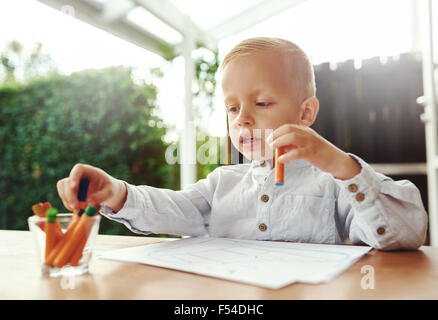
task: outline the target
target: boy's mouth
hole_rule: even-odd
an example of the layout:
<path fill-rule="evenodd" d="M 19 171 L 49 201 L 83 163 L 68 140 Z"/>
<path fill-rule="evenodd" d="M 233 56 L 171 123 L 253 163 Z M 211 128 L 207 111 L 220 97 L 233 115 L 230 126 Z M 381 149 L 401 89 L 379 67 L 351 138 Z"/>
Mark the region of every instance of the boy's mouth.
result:
<path fill-rule="evenodd" d="M 249 134 L 244 134 L 246 135 L 240 135 L 239 138 L 239 144 L 243 146 L 245 148 L 250 148 L 252 147 L 256 144 L 260 143 L 261 139 L 253 136 Z"/>

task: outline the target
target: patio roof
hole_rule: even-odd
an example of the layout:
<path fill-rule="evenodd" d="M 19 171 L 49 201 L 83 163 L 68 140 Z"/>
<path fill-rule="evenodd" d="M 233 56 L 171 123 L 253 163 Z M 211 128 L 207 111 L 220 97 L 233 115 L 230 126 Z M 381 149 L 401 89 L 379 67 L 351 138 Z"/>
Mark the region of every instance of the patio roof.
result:
<path fill-rule="evenodd" d="M 183 54 L 183 48 L 184 38 L 188 32 L 192 33 L 195 42 L 211 50 L 216 50 L 218 41 L 229 36 L 240 32 L 304 1 L 305 0 L 242 0 L 238 1 L 232 0 L 222 0 L 218 6 L 211 1 L 193 0 L 38 0 L 58 10 L 64 11 L 69 6 L 74 9 L 74 17 L 133 43 L 145 49 L 165 57 L 167 53 L 165 49 L 172 48 L 177 55 Z"/>

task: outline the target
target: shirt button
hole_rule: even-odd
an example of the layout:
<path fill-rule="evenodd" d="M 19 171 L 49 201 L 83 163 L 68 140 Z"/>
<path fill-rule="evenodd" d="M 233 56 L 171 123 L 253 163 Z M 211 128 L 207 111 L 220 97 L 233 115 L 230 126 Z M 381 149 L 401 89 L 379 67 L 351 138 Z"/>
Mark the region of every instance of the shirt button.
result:
<path fill-rule="evenodd" d="M 266 182 L 268 178 L 269 177 L 265 177 L 264 180 Z"/>
<path fill-rule="evenodd" d="M 268 202 L 269 200 L 269 196 L 265 194 L 261 196 L 261 200 L 264 202 Z"/>
<path fill-rule="evenodd" d="M 351 184 L 348 186 L 348 190 L 351 192 L 355 193 L 358 189 L 356 184 Z"/>
<path fill-rule="evenodd" d="M 365 195 L 362 193 L 357 193 L 356 196 L 356 200 L 360 202 L 364 200 L 365 199 Z"/>
<path fill-rule="evenodd" d="M 263 223 L 262 222 L 259 226 L 259 230 L 263 232 L 267 230 L 267 226 Z"/>
<path fill-rule="evenodd" d="M 377 233 L 380 235 L 383 235 L 385 232 L 385 228 L 384 227 L 380 227 L 377 229 Z"/>
<path fill-rule="evenodd" d="M 264 159 L 260 164 L 261 167 L 264 167 L 266 163 Z"/>

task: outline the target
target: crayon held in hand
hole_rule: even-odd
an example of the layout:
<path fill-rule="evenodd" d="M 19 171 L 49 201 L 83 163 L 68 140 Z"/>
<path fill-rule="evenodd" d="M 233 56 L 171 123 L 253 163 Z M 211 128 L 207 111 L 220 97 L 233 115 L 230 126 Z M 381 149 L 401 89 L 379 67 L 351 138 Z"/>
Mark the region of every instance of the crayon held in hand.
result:
<path fill-rule="evenodd" d="M 279 157 L 283 154 L 284 154 L 284 150 L 283 147 L 280 147 L 275 149 L 275 185 L 280 186 L 282 186 L 284 183 L 284 163 L 280 163 L 278 160 Z"/>
<path fill-rule="evenodd" d="M 86 178 L 84 178 L 80 180 L 80 182 L 77 197 L 77 198 L 79 201 L 79 208 L 78 215 L 81 216 L 84 212 L 86 208 L 86 199 L 88 191 L 90 181 Z"/>
<path fill-rule="evenodd" d="M 74 253 L 76 248 L 80 247 L 82 237 L 86 236 L 88 229 L 93 222 L 92 218 L 98 209 L 91 206 L 89 206 L 84 213 L 80 218 L 76 226 L 73 231 L 71 236 L 62 248 L 57 256 L 54 261 L 54 266 L 61 268 L 70 260 Z"/>

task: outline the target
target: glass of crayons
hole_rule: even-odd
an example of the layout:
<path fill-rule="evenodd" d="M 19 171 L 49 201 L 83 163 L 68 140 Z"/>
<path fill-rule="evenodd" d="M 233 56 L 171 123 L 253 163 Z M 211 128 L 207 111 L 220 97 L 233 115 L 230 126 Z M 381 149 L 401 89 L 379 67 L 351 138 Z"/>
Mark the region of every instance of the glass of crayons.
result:
<path fill-rule="evenodd" d="M 37 252 L 42 268 L 43 274 L 47 274 L 52 277 L 56 277 L 65 275 L 72 276 L 80 275 L 88 272 L 96 237 L 99 228 L 100 220 L 100 216 L 97 209 L 91 206 L 85 207 L 72 213 L 58 213 L 57 209 L 52 207 L 49 202 L 33 204 L 32 208 L 34 215 L 28 218 L 28 222 L 29 228 L 33 235 L 36 245 Z"/>

